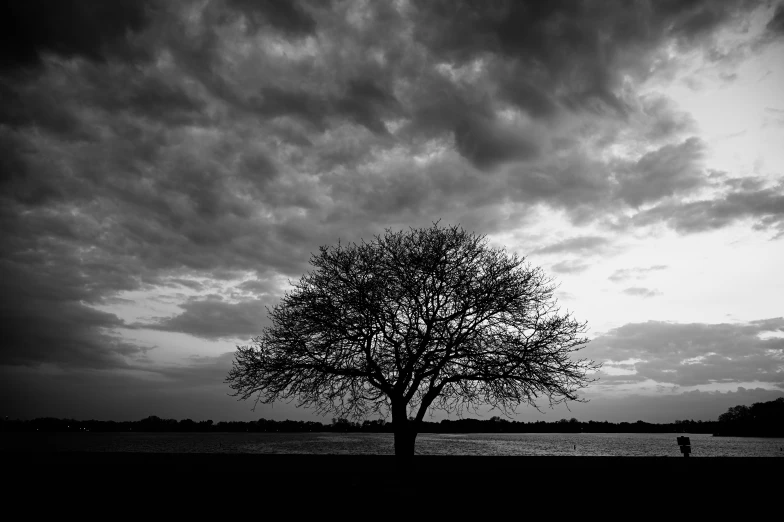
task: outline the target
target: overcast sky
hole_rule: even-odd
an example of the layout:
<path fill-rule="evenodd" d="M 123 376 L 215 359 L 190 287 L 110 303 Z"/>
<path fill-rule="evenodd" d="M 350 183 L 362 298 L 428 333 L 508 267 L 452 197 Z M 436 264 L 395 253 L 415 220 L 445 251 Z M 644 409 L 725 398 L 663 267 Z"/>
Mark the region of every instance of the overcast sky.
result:
<path fill-rule="evenodd" d="M 591 402 L 541 414 L 521 407 L 518 420 L 561 419 L 669 422 L 680 418 L 714 419 L 732 405 L 771 400 L 784 393 L 784 3 L 743 0 L 397 2 L 208 0 L 195 2 L 115 0 L 108 2 L 29 0 L 3 3 L 0 15 L 4 52 L 0 67 L 0 274 L 2 321 L 0 352 L 0 415 L 24 418 L 41 416 L 133 420 L 152 415 L 199 420 L 302 419 L 330 421 L 288 404 L 258 407 L 229 397 L 225 379 L 235 346 L 262 332 L 266 310 L 308 267 L 309 257 L 319 246 L 430 223 L 459 224 L 541 267 L 558 279 L 560 304 L 589 325 L 591 341 L 583 355 L 605 363 L 599 381 L 584 392 Z"/>

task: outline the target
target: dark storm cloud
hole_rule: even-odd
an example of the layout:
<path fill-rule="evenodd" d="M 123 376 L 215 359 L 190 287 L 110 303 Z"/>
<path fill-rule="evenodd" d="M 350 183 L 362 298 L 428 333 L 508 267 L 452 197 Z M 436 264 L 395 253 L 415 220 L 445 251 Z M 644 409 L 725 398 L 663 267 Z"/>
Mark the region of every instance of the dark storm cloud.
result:
<path fill-rule="evenodd" d="M 652 321 L 624 325 L 594 339 L 586 350 L 586 355 L 598 361 L 620 361 L 641 360 L 625 366 L 636 371 L 636 375 L 618 377 L 635 380 L 650 379 L 662 383 L 690 386 L 727 382 L 763 382 L 784 388 L 784 327 L 784 318 L 773 318 L 741 324 L 708 324 L 700 323 L 682 324 Z M 777 335 L 765 337 L 766 332 Z"/>
<path fill-rule="evenodd" d="M 129 36 L 141 31 L 148 25 L 151 2 L 143 0 L 119 0 L 108 2 L 97 0 L 61 0 L 54 2 L 43 0 L 5 1 L 0 11 L 0 29 L 4 51 L 0 64 L 3 69 L 34 66 L 39 64 L 41 53 L 50 52 L 64 57 L 79 56 L 102 62 L 110 53 L 126 58 L 133 57 Z"/>
<path fill-rule="evenodd" d="M 279 292 L 279 289 L 277 285 L 270 281 L 266 281 L 256 279 L 252 280 L 249 280 L 239 284 L 234 287 L 244 293 L 249 293 L 257 295 L 262 294 L 274 294 Z"/>
<path fill-rule="evenodd" d="M 116 276 L 111 267 L 84 266 L 90 274 L 91 281 L 81 269 L 79 260 L 42 252 L 15 256 L 18 263 L 5 259 L 1 266 L 0 289 L 4 297 L 0 303 L 0 314 L 3 318 L 1 326 L 3 345 L 0 355 L 0 364 L 23 365 L 33 366 L 44 363 L 93 368 L 125 368 L 133 361 L 144 360 L 146 350 L 111 333 L 113 329 L 124 326 L 124 322 L 113 314 L 100 311 L 85 305 L 85 301 L 94 300 L 101 284 Z"/>
<path fill-rule="evenodd" d="M 307 34 L 315 31 L 316 23 L 312 16 L 306 11 L 300 3 L 295 0 L 226 0 L 229 6 L 245 15 L 253 29 L 258 30 L 265 22 L 290 34 L 297 35 Z"/>
<path fill-rule="evenodd" d="M 633 217 L 633 221 L 639 226 L 662 221 L 681 233 L 693 233 L 717 229 L 745 219 L 753 220 L 755 229 L 777 231 L 777 237 L 784 235 L 784 184 L 780 183 L 772 186 L 764 187 L 761 180 L 746 180 L 736 183 L 724 181 L 724 193 L 714 198 L 685 202 L 675 201 L 662 203 Z"/>
<path fill-rule="evenodd" d="M 301 410 L 287 409 L 285 405 L 262 406 L 251 412 L 252 403 L 240 402 L 228 395 L 228 387 L 223 383 L 234 355 L 232 351 L 216 357 L 195 357 L 187 359 L 183 365 L 156 368 L 152 371 L 138 369 L 111 371 L 96 369 L 67 368 L 54 372 L 26 367 L 0 365 L 0 408 L 11 418 L 57 417 L 62 418 L 113 420 L 138 420 L 154 415 L 164 418 L 203 420 L 252 420 L 260 417 L 301 418 L 308 414 Z"/>
<path fill-rule="evenodd" d="M 773 16 L 766 26 L 767 30 L 771 33 L 778 36 L 784 35 L 784 4 L 780 3 L 777 6 Z"/>
<path fill-rule="evenodd" d="M 499 71 L 500 96 L 534 118 L 549 118 L 557 115 L 560 109 L 554 94 L 536 86 L 526 79 L 528 75 L 522 71 L 514 69 L 509 71 Z M 508 76 L 502 75 L 506 72 Z"/>
<path fill-rule="evenodd" d="M 482 170 L 492 169 L 499 164 L 515 160 L 523 160 L 535 157 L 538 151 L 537 145 L 514 131 L 487 119 L 478 117 L 464 119 L 455 125 L 454 134 L 455 144 L 458 151 L 475 166 Z"/>
<path fill-rule="evenodd" d="M 522 95 L 520 106 L 525 109 L 530 98 L 542 98 L 542 92 L 559 92 L 560 101 L 568 106 L 594 107 L 597 102 L 619 113 L 625 112 L 625 106 L 613 92 L 619 66 L 644 57 L 645 52 L 665 38 L 676 38 L 683 45 L 691 45 L 731 18 L 744 4 L 739 1 L 677 1 L 648 3 L 608 2 L 585 3 L 566 1 L 544 2 L 466 1 L 415 2 L 420 20 L 416 32 L 417 38 L 441 59 L 464 63 L 492 52 L 526 67 L 528 76 L 537 82 L 527 90 L 529 96 Z M 648 71 L 646 62 L 637 63 L 634 73 L 645 75 Z"/>
<path fill-rule="evenodd" d="M 110 332 L 126 325 L 119 318 L 90 307 L 110 303 L 125 291 L 151 292 L 187 276 L 214 278 L 302 274 L 318 245 L 370 237 L 387 227 L 424 226 L 439 218 L 487 234 L 513 227 L 535 203 L 562 209 L 576 222 L 591 222 L 631 205 L 660 203 L 632 222 L 644 225 L 663 221 L 678 229 L 699 230 L 694 213 L 702 216 L 703 229 L 753 215 L 760 226 L 781 227 L 780 190 L 726 185 L 725 203 L 706 199 L 696 211 L 676 201 L 678 194 L 698 187 L 699 142 L 688 140 L 689 120 L 665 101 L 624 91 L 621 79 L 625 73 L 640 79 L 650 73 L 661 45 L 676 36 L 682 46 L 696 45 L 730 19 L 737 2 L 600 3 L 590 6 L 572 2 L 417 4 L 396 8 L 391 4 L 213 1 L 202 6 L 185 2 L 69 2 L 4 4 L 8 55 L 0 85 L 0 202 L 0 274 L 14 300 L 5 307 L 25 316 L 11 325 L 1 358 L 8 363 L 52 362 L 117 367 L 143 359 L 143 349 L 119 342 Z M 153 326 L 210 338 L 256 334 L 261 301 L 236 303 L 203 298 L 183 303 L 183 313 Z M 574 238 L 540 249 L 537 253 L 596 253 L 609 246 L 607 238 Z M 608 163 L 598 156 L 622 136 L 649 152 L 623 162 Z M 262 290 L 250 283 L 229 292 Z"/>
<path fill-rule="evenodd" d="M 604 249 L 610 243 L 607 238 L 595 236 L 582 236 L 566 239 L 561 241 L 544 247 L 539 248 L 531 252 L 533 254 L 549 254 L 576 253 L 585 253 L 589 254 L 596 253 Z"/>
<path fill-rule="evenodd" d="M 546 160 L 539 164 L 514 166 L 508 172 L 509 177 L 507 193 L 511 200 L 526 203 L 545 203 L 555 208 L 564 209 L 576 224 L 584 219 L 593 220 L 600 212 L 600 208 L 608 209 L 612 204 L 612 183 L 609 175 L 611 171 L 610 167 L 587 157 L 579 152 L 571 152 L 553 162 Z"/>
<path fill-rule="evenodd" d="M 693 127 L 691 119 L 674 109 L 669 100 L 649 96 L 639 101 L 639 106 L 627 121 L 619 120 L 614 123 L 588 120 L 583 128 L 569 136 L 555 136 L 550 143 L 550 152 L 526 159 L 534 161 L 519 162 L 508 168 L 506 197 L 513 201 L 524 203 L 542 202 L 565 211 L 573 223 L 580 224 L 603 219 L 627 206 L 636 207 L 672 196 L 686 194 L 706 186 L 710 183 L 701 165 L 704 145 L 697 138 L 688 138 L 679 143 L 669 143 Z M 601 149 L 612 143 L 628 139 L 642 150 L 650 150 L 636 159 L 626 158 L 607 161 L 594 157 L 590 149 Z"/>
<path fill-rule="evenodd" d="M 619 181 L 619 197 L 634 208 L 644 203 L 653 202 L 676 193 L 686 194 L 689 190 L 702 186 L 704 181 L 699 163 L 703 154 L 703 144 L 696 138 L 691 138 L 678 145 L 667 145 L 655 151 L 646 154 L 635 163 L 619 169 L 616 176 Z"/>
<path fill-rule="evenodd" d="M 136 288 L 141 283 L 132 265 L 117 263 L 104 250 L 79 241 L 89 237 L 99 237 L 99 227 L 93 216 L 72 212 L 60 212 L 48 206 L 21 219 L 20 214 L 23 207 L 3 196 L 3 210 L 0 214 L 0 230 L 4 239 L 0 252 L 0 278 L 2 289 L 3 343 L 0 358 L 4 363 L 32 365 L 46 362 L 95 368 L 124 367 L 144 357 L 145 349 L 112 334 L 112 330 L 125 325 L 116 315 L 94 309 L 90 305 L 102 304 L 109 288 L 114 292 Z M 34 204 L 62 197 L 62 193 L 25 199 L 25 203 Z"/>
<path fill-rule="evenodd" d="M 146 349 L 106 332 L 125 325 L 113 314 L 101 312 L 73 301 L 55 303 L 44 301 L 26 300 L 2 307 L 3 323 L 1 330 L 6 347 L 0 352 L 0 364 L 23 365 L 37 365 L 43 363 L 51 363 L 59 365 L 94 368 L 122 368 L 130 366 L 128 360 L 141 360 L 145 358 Z"/>
<path fill-rule="evenodd" d="M 90 90 L 82 94 L 82 104 L 95 105 L 105 110 L 120 114 L 126 113 L 149 120 L 158 121 L 167 126 L 172 126 L 203 123 L 207 121 L 204 112 L 206 108 L 204 101 L 175 81 L 162 75 L 142 76 L 126 70 L 107 77 L 94 68 L 87 68 L 85 72 L 92 84 Z"/>
<path fill-rule="evenodd" d="M 349 82 L 344 93 L 334 97 L 325 96 L 324 94 L 273 86 L 263 87 L 258 96 L 250 99 L 253 109 L 263 116 L 272 118 L 282 116 L 287 116 L 301 118 L 322 131 L 326 129 L 328 117 L 342 116 L 378 134 L 388 133 L 382 121 L 382 115 L 393 116 L 397 108 L 397 102 L 392 95 L 373 83 L 370 79 L 360 79 Z"/>
<path fill-rule="evenodd" d="M 227 338 L 250 338 L 261 334 L 263 328 L 266 324 L 267 307 L 273 304 L 272 299 L 266 300 L 259 299 L 236 303 L 228 303 L 218 296 L 209 299 L 193 299 L 179 305 L 185 311 L 181 314 L 153 323 L 138 324 L 137 327 L 184 333 L 200 337 L 212 339 Z"/>
<path fill-rule="evenodd" d="M 641 100 L 641 114 L 650 119 L 651 123 L 647 127 L 645 133 L 645 139 L 655 142 L 695 130 L 696 124 L 693 118 L 690 114 L 678 110 L 673 101 L 663 96 L 649 96 Z"/>
<path fill-rule="evenodd" d="M 80 139 L 87 136 L 82 123 L 71 107 L 63 104 L 59 94 L 48 88 L 39 88 L 30 85 L 26 86 L 24 93 L 18 92 L 12 85 L 12 80 L 0 78 L 0 89 L 4 102 L 0 107 L 0 123 L 7 125 L 11 129 L 17 129 L 26 125 L 36 125 L 44 128 L 69 140 Z M 10 153 L 12 147 L 8 147 Z"/>
<path fill-rule="evenodd" d="M 414 99 L 419 126 L 453 129 L 458 150 L 479 169 L 494 169 L 498 164 L 534 159 L 543 153 L 541 144 L 518 129 L 516 141 L 506 136 L 488 115 L 509 103 L 535 119 L 550 120 L 564 113 L 583 111 L 627 120 L 634 108 L 616 92 L 619 87 L 619 70 L 628 71 L 632 63 L 640 63 L 657 44 L 669 35 L 667 27 L 682 18 L 687 18 L 706 9 L 704 3 L 693 4 L 688 8 L 673 6 L 666 12 L 660 13 L 596 4 L 589 8 L 573 3 L 531 3 L 517 2 L 436 4 L 423 2 L 418 4 L 418 36 L 436 59 L 467 70 L 477 64 L 482 67 L 481 80 L 460 79 L 446 82 L 432 81 L 429 91 L 437 94 L 439 98 L 423 104 L 421 99 Z M 543 200 L 564 203 L 558 196 L 573 186 L 585 193 L 592 189 L 608 191 L 607 180 L 583 179 L 570 173 L 564 176 L 564 168 L 552 165 L 545 168 L 527 168 L 519 170 L 525 184 L 520 193 L 524 195 L 539 194 Z M 655 124 L 645 131 L 648 138 L 659 139 L 690 128 L 688 117 L 673 117 L 665 102 L 648 100 L 641 108 Z M 734 7 L 724 4 L 716 9 L 715 24 L 719 24 Z M 675 30 L 679 34 L 690 32 L 687 24 Z M 576 164 L 574 171 L 581 171 L 585 165 Z"/>

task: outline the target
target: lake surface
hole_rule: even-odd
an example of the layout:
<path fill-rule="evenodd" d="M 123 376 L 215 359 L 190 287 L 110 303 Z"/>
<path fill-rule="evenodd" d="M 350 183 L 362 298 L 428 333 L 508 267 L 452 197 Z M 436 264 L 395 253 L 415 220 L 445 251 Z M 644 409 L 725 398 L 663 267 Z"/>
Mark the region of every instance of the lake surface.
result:
<path fill-rule="evenodd" d="M 375 455 L 394 454 L 393 435 L 385 433 L 66 433 L 26 434 L 3 434 L 0 438 L 0 451 L 77 451 L 110 452 L 281 454 L 354 454 Z M 415 453 L 425 455 L 543 456 L 550 455 L 601 456 L 666 456 L 681 457 L 675 434 L 553 434 L 532 433 L 528 434 L 419 434 Z M 715 437 L 705 434 L 689 434 L 693 457 L 784 457 L 784 438 Z"/>

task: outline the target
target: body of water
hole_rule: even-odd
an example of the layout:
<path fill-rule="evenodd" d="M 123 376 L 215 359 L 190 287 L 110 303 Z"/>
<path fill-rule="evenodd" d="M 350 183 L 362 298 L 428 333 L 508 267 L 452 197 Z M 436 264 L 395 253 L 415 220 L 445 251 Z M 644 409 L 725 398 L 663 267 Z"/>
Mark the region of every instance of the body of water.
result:
<path fill-rule="evenodd" d="M 192 453 L 293 454 L 356 454 L 373 455 L 394 454 L 393 435 L 385 433 L 47 433 L 35 434 L 3 434 L 0 443 L 3 451 L 53 451 Z M 532 433 L 528 434 L 419 434 L 415 453 L 425 455 L 544 456 L 548 455 L 603 456 L 666 456 L 681 457 L 675 434 L 553 434 Z M 740 457 L 784 457 L 784 438 L 715 437 L 704 434 L 689 434 L 693 457 L 735 456 Z"/>

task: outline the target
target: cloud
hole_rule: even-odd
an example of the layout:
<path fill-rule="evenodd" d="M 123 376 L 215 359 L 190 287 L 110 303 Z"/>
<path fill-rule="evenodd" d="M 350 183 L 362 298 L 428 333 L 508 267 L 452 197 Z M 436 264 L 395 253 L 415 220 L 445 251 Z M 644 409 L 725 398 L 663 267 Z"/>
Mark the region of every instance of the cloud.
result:
<path fill-rule="evenodd" d="M 661 221 L 681 233 L 693 233 L 717 229 L 741 220 L 753 220 L 755 230 L 776 230 L 776 237 L 784 236 L 784 183 L 763 187 L 761 180 L 745 179 L 742 183 L 732 180 L 725 181 L 723 193 L 713 198 L 693 201 L 672 201 L 659 204 L 634 216 L 631 220 L 638 225 L 645 225 Z"/>
<path fill-rule="evenodd" d="M 642 287 L 629 287 L 625 289 L 624 288 L 623 293 L 627 295 L 634 296 L 642 297 L 646 298 L 661 295 L 661 292 L 655 290 Z"/>
<path fill-rule="evenodd" d="M 693 386 L 717 383 L 730 383 L 759 382 L 784 388 L 784 338 L 777 336 L 765 337 L 764 332 L 784 332 L 784 318 L 774 318 L 740 324 L 713 324 L 697 323 L 683 324 L 652 321 L 644 323 L 631 323 L 615 329 L 591 341 L 586 349 L 586 355 L 598 361 L 635 361 L 617 367 L 631 370 L 635 373 L 620 376 L 638 381 L 650 379 L 659 383 L 683 386 Z M 607 366 L 616 367 L 615 363 L 607 362 Z"/>
<path fill-rule="evenodd" d="M 258 299 L 233 303 L 226 302 L 219 296 L 206 299 L 193 299 L 179 305 L 184 311 L 180 314 L 165 319 L 161 319 L 154 323 L 138 323 L 136 327 L 183 333 L 209 339 L 232 338 L 250 338 L 261 334 L 264 327 L 268 323 L 267 316 L 267 307 L 272 305 L 272 299 L 266 300 Z"/>
<path fill-rule="evenodd" d="M 559 273 L 579 273 L 584 271 L 591 266 L 579 260 L 567 260 L 565 261 L 559 262 L 552 265 L 551 268 L 554 272 Z"/>
<path fill-rule="evenodd" d="M 523 133 L 513 127 L 499 122 L 477 117 L 464 119 L 457 124 L 454 130 L 454 137 L 457 150 L 476 167 L 483 170 L 491 169 L 499 164 L 517 160 L 523 160 L 535 157 L 538 152 L 538 147 L 531 137 L 526 138 Z"/>
<path fill-rule="evenodd" d="M 641 105 L 638 117 L 647 119 L 649 124 L 644 126 L 645 130 L 644 138 L 653 142 L 658 142 L 695 131 L 696 123 L 691 115 L 678 109 L 675 103 L 670 99 L 661 95 L 652 94 L 644 97 L 640 101 Z M 698 143 L 691 143 L 689 147 L 696 147 Z"/>
<path fill-rule="evenodd" d="M 328 128 L 328 118 L 341 117 L 366 127 L 369 131 L 383 135 L 388 133 L 383 121 L 384 117 L 392 118 L 398 115 L 399 107 L 395 96 L 367 78 L 348 81 L 343 92 L 331 95 L 320 92 L 312 92 L 285 87 L 269 86 L 261 88 L 258 96 L 251 97 L 249 101 L 259 115 L 272 118 L 285 116 L 298 118 L 322 131 Z"/>
<path fill-rule="evenodd" d="M 655 151 L 647 153 L 635 163 L 619 168 L 616 175 L 619 180 L 619 197 L 632 207 L 637 207 L 645 203 L 657 201 L 676 192 L 683 195 L 704 184 L 700 162 L 702 158 L 704 146 L 697 138 L 691 138 L 678 145 L 666 145 Z"/>
<path fill-rule="evenodd" d="M 767 31 L 777 36 L 784 35 L 784 4 L 779 3 L 776 8 L 773 17 L 769 21 L 766 26 Z"/>
<path fill-rule="evenodd" d="M 260 405 L 255 412 L 251 411 L 253 404 L 228 395 L 229 389 L 223 381 L 231 365 L 234 353 L 225 353 L 215 357 L 191 358 L 185 364 L 147 370 L 117 370 L 73 368 L 55 369 L 48 367 L 37 368 L 0 365 L 0 406 L 10 418 L 25 418 L 48 417 L 123 421 L 128 420 L 135 421 L 154 415 L 166 418 L 202 420 L 211 419 L 215 421 L 254 420 L 260 417 L 281 419 L 290 418 L 309 418 L 310 413 L 285 404 L 270 406 Z"/>
<path fill-rule="evenodd" d="M 465 63 L 487 53 L 492 53 L 528 66 L 531 82 L 546 84 L 548 80 L 562 83 L 561 99 L 568 105 L 590 105 L 593 99 L 622 112 L 623 106 L 612 91 L 618 66 L 636 60 L 641 60 L 635 73 L 644 75 L 649 65 L 644 62 L 645 55 L 666 38 L 674 38 L 684 47 L 697 44 L 744 6 L 739 2 L 671 2 L 651 5 L 614 3 L 588 6 L 568 3 L 549 3 L 545 6 L 523 2 L 504 2 L 482 5 L 467 1 L 453 2 L 415 2 L 418 20 L 416 38 L 441 59 Z M 533 98 L 542 97 L 529 89 Z M 554 88 L 542 92 L 558 92 Z M 528 98 L 523 96 L 523 108 Z"/>
<path fill-rule="evenodd" d="M 40 302 L 23 300 L 0 307 L 4 320 L 1 329 L 5 346 L 0 352 L 0 364 L 33 365 L 44 363 L 91 368 L 125 368 L 136 362 L 145 360 L 147 348 L 137 345 L 111 333 L 115 329 L 125 325 L 116 315 L 98 311 L 74 301 Z"/>
<path fill-rule="evenodd" d="M 227 0 L 227 4 L 232 8 L 243 14 L 253 30 L 257 30 L 266 23 L 289 34 L 299 36 L 314 32 L 317 23 L 303 6 L 295 0 L 284 2 L 269 0 L 256 1 L 252 0 Z"/>
<path fill-rule="evenodd" d="M 579 236 L 563 240 L 534 250 L 531 254 L 550 254 L 573 253 L 597 253 L 605 248 L 610 243 L 607 238 L 596 236 Z"/>
<path fill-rule="evenodd" d="M 121 289 L 130 278 L 124 268 L 102 263 L 97 258 L 83 263 L 74 252 L 53 240 L 34 236 L 22 244 L 29 248 L 26 252 L 18 250 L 20 237 L 10 234 L 4 248 L 6 256 L 1 265 L 0 290 L 5 297 L 0 304 L 0 313 L 4 319 L 1 328 L 4 341 L 0 350 L 0 364 L 35 365 L 45 363 L 92 368 L 124 368 L 146 359 L 146 348 L 124 339 L 114 333 L 115 328 L 124 327 L 124 322 L 114 314 L 96 310 L 88 304 L 100 302 L 104 285 Z M 61 235 L 73 232 L 71 224 L 55 222 Z M 9 250 L 16 255 L 8 256 Z"/>
<path fill-rule="evenodd" d="M 621 269 L 615 271 L 607 278 L 614 282 L 619 282 L 630 279 L 642 279 L 652 272 L 664 270 L 668 268 L 666 265 L 654 265 L 649 267 L 645 267 Z"/>
<path fill-rule="evenodd" d="M 54 3 L 38 0 L 32 0 L 21 3 L 9 4 L 3 7 L 0 17 L 5 53 L 1 65 L 4 70 L 39 65 L 41 53 L 50 52 L 66 57 L 80 56 L 97 61 L 104 61 L 108 55 L 117 55 L 126 59 L 133 57 L 133 46 L 129 37 L 144 30 L 150 21 L 148 15 L 152 2 L 133 0 L 120 0 L 109 3 L 99 3 L 80 0 L 65 0 Z"/>
<path fill-rule="evenodd" d="M 130 291 L 154 293 L 175 282 L 201 293 L 200 279 L 296 276 L 307 270 L 309 256 L 319 245 L 370 237 L 389 227 L 423 226 L 437 219 L 488 234 L 515 229 L 539 205 L 562 211 L 575 224 L 596 224 L 600 232 L 563 240 L 533 251 L 540 254 L 599 254 L 611 243 L 600 231 L 664 224 L 684 233 L 713 229 L 751 218 L 757 227 L 782 233 L 781 187 L 721 183 L 721 197 L 685 201 L 681 198 L 717 184 L 700 166 L 703 143 L 691 137 L 692 121 L 664 96 L 635 92 L 636 85 L 673 64 L 665 49 L 702 52 L 717 30 L 750 14 L 742 2 L 680 2 L 583 5 L 579 3 L 352 3 L 215 1 L 207 3 L 119 1 L 99 5 L 73 0 L 44 5 L 38 0 L 1 8 L 7 51 L 0 91 L 0 167 L 0 278 L 14 301 L 4 307 L 6 314 L 17 313 L 0 356 L 7 364 L 54 363 L 104 367 L 131 365 L 144 359 L 144 349 L 115 336 L 127 323 L 97 309 Z M 209 338 L 255 335 L 263 303 L 279 290 L 274 286 L 262 299 L 235 301 L 266 289 L 251 282 L 222 291 L 221 299 L 201 297 L 182 303 L 182 313 L 152 326 Z M 561 260 L 555 271 L 579 271 L 583 264 Z M 622 156 L 612 152 L 619 142 L 628 146 Z"/>
<path fill-rule="evenodd" d="M 254 279 L 252 280 L 248 280 L 236 285 L 237 289 L 244 293 L 250 293 L 255 295 L 264 294 L 277 294 L 281 293 L 277 284 L 269 280 L 264 280 Z"/>
<path fill-rule="evenodd" d="M 573 223 L 600 222 L 612 215 L 627 222 L 623 215 L 631 210 L 633 217 L 641 206 L 682 198 L 713 186 L 714 182 L 703 166 L 704 144 L 693 136 L 678 143 L 667 143 L 656 147 L 657 140 L 650 138 L 651 133 L 670 133 L 665 142 L 681 136 L 680 127 L 655 119 L 646 122 L 634 131 L 599 127 L 594 129 L 598 135 L 579 136 L 599 148 L 603 148 L 602 141 L 628 140 L 647 152 L 609 159 L 600 159 L 585 149 L 565 141 L 565 146 L 569 152 L 553 152 L 538 161 L 515 164 L 507 169 L 508 183 L 506 195 L 514 201 L 545 204 L 565 211 Z"/>
<path fill-rule="evenodd" d="M 168 282 L 177 284 L 193 290 L 200 291 L 204 290 L 204 284 L 198 281 L 190 280 L 182 278 L 171 278 Z"/>
<path fill-rule="evenodd" d="M 543 203 L 554 208 L 564 210 L 574 223 L 594 220 L 603 208 L 602 214 L 613 207 L 612 182 L 610 178 L 611 168 L 607 165 L 588 156 L 578 150 L 564 154 L 556 160 L 546 155 L 541 161 L 530 165 L 526 164 L 510 167 L 507 172 L 508 179 L 507 194 L 511 200 L 526 204 Z"/>

